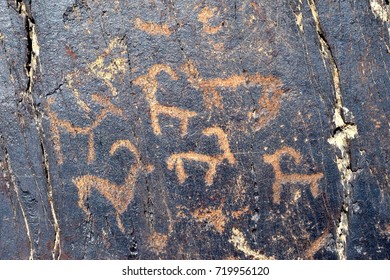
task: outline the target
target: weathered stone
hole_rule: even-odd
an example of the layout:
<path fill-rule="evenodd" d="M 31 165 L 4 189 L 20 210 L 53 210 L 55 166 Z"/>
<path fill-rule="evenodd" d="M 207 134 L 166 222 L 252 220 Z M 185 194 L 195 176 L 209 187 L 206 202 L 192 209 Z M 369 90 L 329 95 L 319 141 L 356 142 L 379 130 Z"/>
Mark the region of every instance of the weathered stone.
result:
<path fill-rule="evenodd" d="M 388 0 L 360 1 L 306 0 L 266 1 L 144 1 L 33 0 L 0 2 L 0 205 L 0 259 L 370 259 L 390 259 L 389 119 L 390 17 Z"/>

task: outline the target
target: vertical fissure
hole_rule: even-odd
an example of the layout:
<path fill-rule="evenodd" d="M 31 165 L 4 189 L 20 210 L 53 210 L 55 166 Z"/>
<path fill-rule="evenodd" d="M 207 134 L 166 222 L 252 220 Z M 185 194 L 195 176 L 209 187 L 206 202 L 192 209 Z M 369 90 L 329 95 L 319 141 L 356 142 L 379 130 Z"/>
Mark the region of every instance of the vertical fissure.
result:
<path fill-rule="evenodd" d="M 5 161 L 5 169 L 8 170 L 9 178 L 10 176 L 12 186 L 14 191 L 16 195 L 18 205 L 20 209 L 23 220 L 25 225 L 27 238 L 28 238 L 29 247 L 29 260 L 33 260 L 34 258 L 34 252 L 33 241 L 31 236 L 31 232 L 26 213 L 23 206 L 21 201 L 20 198 L 19 190 L 16 183 L 16 179 L 12 169 L 10 157 L 8 151 L 6 147 L 4 147 Z"/>
<path fill-rule="evenodd" d="M 27 59 L 25 67 L 27 78 L 27 85 L 25 90 L 22 94 L 23 99 L 29 103 L 33 111 L 33 115 L 40 143 L 40 147 L 42 156 L 42 165 L 46 179 L 48 200 L 50 207 L 53 220 L 53 225 L 55 236 L 52 254 L 53 259 L 59 259 L 61 255 L 60 233 L 60 229 L 53 199 L 53 187 L 51 183 L 49 162 L 47 153 L 44 142 L 45 136 L 44 130 L 42 126 L 42 119 L 43 115 L 34 101 L 33 94 L 33 89 L 37 74 L 40 50 L 36 29 L 35 21 L 31 11 L 31 1 L 28 2 L 28 7 L 25 0 L 17 0 L 16 2 L 18 13 L 24 18 L 27 38 Z"/>
<path fill-rule="evenodd" d="M 356 124 L 345 121 L 344 113 L 347 109 L 343 105 L 343 100 L 341 87 L 340 74 L 337 64 L 320 22 L 320 20 L 315 0 L 308 0 L 308 1 L 315 25 L 317 35 L 320 45 L 320 52 L 324 63 L 328 64 L 331 72 L 334 95 L 334 112 L 333 116 L 334 130 L 328 142 L 339 151 L 336 154 L 336 161 L 340 174 L 341 180 L 341 184 L 343 188 L 343 199 L 338 223 L 336 231 L 336 247 L 339 259 L 347 259 L 347 238 L 349 230 L 349 210 L 351 202 L 352 190 L 352 183 L 355 174 L 351 169 L 351 164 L 350 141 L 358 135 L 358 132 Z"/>

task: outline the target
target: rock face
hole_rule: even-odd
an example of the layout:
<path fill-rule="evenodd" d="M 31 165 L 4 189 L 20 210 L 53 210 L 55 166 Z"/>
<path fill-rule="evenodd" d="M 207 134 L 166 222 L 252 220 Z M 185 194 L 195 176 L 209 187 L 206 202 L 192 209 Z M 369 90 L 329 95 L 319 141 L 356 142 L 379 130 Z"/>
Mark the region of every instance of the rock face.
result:
<path fill-rule="evenodd" d="M 128 0 L 107 1 L 70 0 L 1 0 L 0 8 L 0 259 L 390 259 L 389 113 L 390 109 L 390 5 L 386 0 L 345 1 L 325 0 L 250 1 Z"/>

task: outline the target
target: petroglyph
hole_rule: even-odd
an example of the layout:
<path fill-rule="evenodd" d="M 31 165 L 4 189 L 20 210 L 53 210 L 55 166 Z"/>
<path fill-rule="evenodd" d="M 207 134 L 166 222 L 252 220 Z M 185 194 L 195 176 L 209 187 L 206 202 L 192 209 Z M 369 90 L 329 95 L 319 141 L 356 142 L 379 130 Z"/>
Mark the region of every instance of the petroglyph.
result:
<path fill-rule="evenodd" d="M 48 108 L 47 113 L 51 123 L 51 127 L 52 139 L 54 143 L 54 148 L 57 154 L 58 158 L 58 163 L 63 164 L 64 160 L 61 148 L 60 128 L 64 129 L 65 131 L 69 133 L 74 137 L 80 134 L 83 135 L 88 135 L 88 151 L 87 160 L 89 164 L 95 160 L 95 152 L 94 129 L 98 127 L 109 115 L 109 114 L 114 115 L 119 117 L 123 116 L 123 111 L 110 102 L 108 98 L 102 97 L 94 93 L 91 98 L 95 102 L 103 107 L 100 112 L 90 125 L 84 127 L 80 127 L 75 125 L 71 122 L 67 120 L 60 119 L 56 113 L 51 110 L 51 105 L 55 102 L 55 97 L 49 98 L 48 101 Z"/>
<path fill-rule="evenodd" d="M 323 234 L 314 241 L 306 252 L 305 251 L 304 259 L 308 259 L 312 260 L 313 259 L 315 254 L 327 244 L 329 240 L 332 236 L 329 232 L 328 228 L 327 230 L 325 230 Z"/>
<path fill-rule="evenodd" d="M 158 118 L 160 114 L 169 116 L 172 118 L 179 119 L 181 124 L 180 132 L 182 136 L 187 135 L 188 125 L 189 119 L 197 115 L 197 113 L 192 111 L 187 110 L 172 106 L 168 106 L 160 104 L 157 100 L 156 95 L 158 88 L 158 84 L 157 77 L 160 72 L 166 72 L 172 80 L 178 80 L 177 74 L 172 70 L 170 66 L 161 64 L 156 64 L 150 68 L 147 74 L 143 76 L 141 76 L 134 80 L 134 84 L 141 87 L 145 95 L 150 107 L 150 114 L 152 125 L 153 130 L 156 135 L 161 135 L 161 129 Z"/>
<path fill-rule="evenodd" d="M 238 219 L 243 215 L 248 212 L 249 212 L 249 206 L 246 206 L 246 207 L 240 210 L 230 212 L 233 218 Z"/>
<path fill-rule="evenodd" d="M 80 93 L 79 87 L 94 78 L 100 79 L 108 87 L 110 94 L 114 97 L 118 95 L 118 92 L 113 83 L 117 77 L 122 79 L 127 70 L 128 61 L 127 56 L 127 46 L 121 39 L 117 38 L 111 41 L 106 49 L 92 62 L 87 64 L 84 70 L 76 70 L 68 74 L 66 77 L 68 87 L 73 93 L 79 106 L 86 112 L 90 112 L 91 109 L 83 99 Z"/>
<path fill-rule="evenodd" d="M 248 206 L 241 210 L 233 211 L 229 211 L 227 212 L 223 210 L 224 203 L 217 208 L 210 208 L 212 207 L 196 209 L 191 215 L 196 221 L 201 222 L 208 222 L 212 226 L 213 226 L 218 233 L 221 234 L 224 232 L 226 224 L 228 223 L 230 217 L 238 220 L 241 216 L 249 211 L 249 206 Z"/>
<path fill-rule="evenodd" d="M 216 230 L 217 232 L 221 234 L 224 232 L 226 223 L 227 223 L 227 218 L 223 212 L 223 204 L 221 204 L 217 209 L 207 208 L 203 208 L 195 210 L 192 214 L 192 217 L 198 221 L 199 222 L 206 221 L 212 225 Z"/>
<path fill-rule="evenodd" d="M 239 229 L 235 228 L 232 229 L 232 234 L 229 240 L 229 241 L 235 248 L 235 249 L 244 253 L 246 257 L 249 257 L 255 260 L 272 260 L 275 258 L 273 257 L 269 257 L 260 252 L 256 250 L 251 249 L 244 235 Z"/>
<path fill-rule="evenodd" d="M 205 107 L 210 111 L 214 106 L 217 108 L 223 108 L 222 98 L 217 88 L 237 90 L 239 86 L 252 87 L 258 85 L 262 87 L 262 95 L 258 101 L 259 108 L 249 113 L 249 117 L 256 120 L 254 128 L 256 132 L 266 125 L 278 115 L 281 105 L 281 99 L 284 92 L 282 89 L 283 84 L 279 79 L 272 76 L 262 76 L 259 74 L 235 74 L 225 78 L 215 78 L 206 80 L 201 77 L 197 69 L 192 61 L 189 61 L 180 68 L 187 76 L 188 82 L 195 88 L 199 90 L 203 93 Z"/>
<path fill-rule="evenodd" d="M 279 204 L 281 195 L 282 185 L 289 184 L 310 184 L 310 189 L 313 197 L 317 197 L 319 193 L 318 181 L 323 177 L 323 173 L 309 174 L 296 174 L 298 173 L 289 174 L 283 173 L 281 169 L 280 162 L 281 158 L 286 155 L 292 157 L 295 164 L 300 164 L 301 160 L 301 156 L 299 152 L 289 147 L 283 147 L 272 154 L 264 154 L 264 160 L 265 162 L 272 165 L 274 170 L 275 177 L 275 181 L 272 186 L 273 194 L 273 203 Z"/>
<path fill-rule="evenodd" d="M 265 126 L 272 120 L 276 118 L 279 113 L 281 106 L 281 102 L 282 96 L 285 92 L 281 89 L 283 85 L 280 79 L 270 76 L 263 77 L 257 74 L 255 80 L 259 81 L 262 87 L 262 95 L 258 101 L 259 108 L 249 113 L 249 118 L 257 120 L 255 121 L 254 130 L 257 131 L 261 129 Z"/>
<path fill-rule="evenodd" d="M 139 173 L 144 170 L 153 170 L 150 168 L 144 168 L 141 162 L 139 153 L 135 146 L 128 140 L 117 140 L 111 147 L 109 154 L 112 156 L 120 149 L 126 149 L 134 155 L 134 163 L 130 169 L 123 185 L 118 185 L 111 183 L 108 179 L 104 179 L 97 176 L 90 175 L 86 175 L 74 178 L 72 181 L 78 190 L 79 198 L 78 205 L 88 216 L 89 211 L 85 203 L 88 199 L 93 188 L 99 191 L 112 205 L 117 212 L 116 216 L 118 225 L 122 232 L 124 232 L 124 227 L 120 218 L 120 214 L 123 214 L 134 197 L 135 186 Z"/>
<path fill-rule="evenodd" d="M 110 90 L 112 96 L 117 96 L 118 93 L 112 82 L 117 74 L 125 74 L 127 67 L 128 63 L 127 52 L 127 46 L 119 39 L 115 39 L 110 42 L 108 47 L 104 51 L 95 61 L 87 65 L 87 67 L 95 76 L 103 81 Z M 107 65 L 104 63 L 107 57 L 112 54 L 113 49 L 118 49 L 117 55 L 123 56 L 111 60 L 111 62 Z"/>
<path fill-rule="evenodd" d="M 222 27 L 222 23 L 221 23 L 217 26 L 211 26 L 211 24 L 209 22 L 212 17 L 214 17 L 217 10 L 217 8 L 212 8 L 206 7 L 202 9 L 202 10 L 198 15 L 198 21 L 202 23 L 203 25 L 203 31 L 208 34 L 216 34 Z"/>
<path fill-rule="evenodd" d="M 155 232 L 151 234 L 148 239 L 148 247 L 154 252 L 158 254 L 163 253 L 167 245 L 168 239 L 168 235 L 160 233 Z"/>
<path fill-rule="evenodd" d="M 174 154 L 169 157 L 167 161 L 168 169 L 173 170 L 176 166 L 176 173 L 180 184 L 183 184 L 188 177 L 184 167 L 184 160 L 191 161 L 196 161 L 207 164 L 209 168 L 205 176 L 205 183 L 209 186 L 213 184 L 215 174 L 217 170 L 217 166 L 223 162 L 226 159 L 230 165 L 234 165 L 236 162 L 235 156 L 231 153 L 227 136 L 224 131 L 220 128 L 216 127 L 210 127 L 212 128 L 207 128 L 202 131 L 203 135 L 208 136 L 216 135 L 220 148 L 223 153 L 215 156 L 208 155 L 196 153 L 191 151 L 189 152 Z"/>
<path fill-rule="evenodd" d="M 134 24 L 136 28 L 141 30 L 151 35 L 155 36 L 162 35 L 167 36 L 167 37 L 171 35 L 171 32 L 167 24 L 159 24 L 151 22 L 146 22 L 139 18 L 137 18 L 134 20 Z"/>

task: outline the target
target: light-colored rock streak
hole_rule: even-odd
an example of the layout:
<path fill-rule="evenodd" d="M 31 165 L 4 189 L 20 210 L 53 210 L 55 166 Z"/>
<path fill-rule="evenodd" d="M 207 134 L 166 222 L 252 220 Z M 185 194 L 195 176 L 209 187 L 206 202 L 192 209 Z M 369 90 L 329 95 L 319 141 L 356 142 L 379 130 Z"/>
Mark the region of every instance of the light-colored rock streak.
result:
<path fill-rule="evenodd" d="M 229 240 L 230 243 L 239 251 L 243 252 L 246 257 L 249 257 L 255 260 L 271 260 L 275 259 L 273 257 L 269 257 L 265 255 L 258 251 L 251 249 L 244 235 L 239 229 L 235 228 L 232 229 L 232 234 Z"/>
<path fill-rule="evenodd" d="M 319 15 L 315 2 L 315 0 L 308 0 L 315 25 L 316 30 L 320 44 L 320 52 L 325 64 L 329 65 L 331 71 L 334 91 L 335 95 L 335 100 L 333 120 L 335 126 L 334 133 L 328 140 L 329 144 L 336 148 L 339 152 L 336 156 L 336 162 L 340 173 L 343 190 L 343 203 L 340 215 L 339 222 L 336 232 L 336 246 L 339 258 L 340 259 L 346 259 L 346 245 L 349 228 L 349 223 L 348 218 L 349 212 L 350 198 L 352 186 L 351 183 L 354 179 L 354 175 L 350 167 L 351 163 L 349 142 L 358 135 L 358 130 L 356 125 L 347 123 L 344 119 L 344 112 L 348 110 L 343 105 L 341 86 L 339 69 L 338 68 L 330 47 L 326 39 L 320 22 Z"/>

